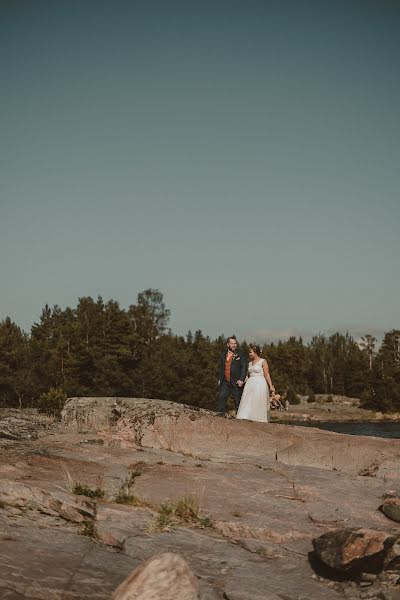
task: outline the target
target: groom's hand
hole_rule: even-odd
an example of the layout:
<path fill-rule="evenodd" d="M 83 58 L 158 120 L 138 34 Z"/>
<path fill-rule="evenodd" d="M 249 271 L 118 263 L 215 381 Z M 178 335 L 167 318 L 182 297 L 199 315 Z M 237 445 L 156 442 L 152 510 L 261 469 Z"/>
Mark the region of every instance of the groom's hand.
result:
<path fill-rule="evenodd" d="M 242 387 L 244 382 L 242 380 L 238 380 L 237 383 L 238 387 Z"/>

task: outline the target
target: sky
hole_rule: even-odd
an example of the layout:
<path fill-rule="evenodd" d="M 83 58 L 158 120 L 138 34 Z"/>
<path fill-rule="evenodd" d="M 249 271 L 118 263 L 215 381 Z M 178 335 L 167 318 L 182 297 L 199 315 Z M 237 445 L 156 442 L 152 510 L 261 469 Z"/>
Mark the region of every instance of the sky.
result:
<path fill-rule="evenodd" d="M 28 332 L 45 305 L 74 306 L 83 295 L 117 300 L 124 308 L 135 302 L 139 292 L 150 287 L 160 289 L 171 312 L 171 331 L 180 334 L 200 329 L 210 337 L 232 333 L 251 341 L 270 341 L 300 334 L 306 339 L 318 332 L 348 331 L 355 336 L 399 328 L 400 123 L 400 3 L 394 0 L 242 0 L 163 1 L 83 0 L 56 1 L 0 0 L 0 320 L 9 316 Z"/>

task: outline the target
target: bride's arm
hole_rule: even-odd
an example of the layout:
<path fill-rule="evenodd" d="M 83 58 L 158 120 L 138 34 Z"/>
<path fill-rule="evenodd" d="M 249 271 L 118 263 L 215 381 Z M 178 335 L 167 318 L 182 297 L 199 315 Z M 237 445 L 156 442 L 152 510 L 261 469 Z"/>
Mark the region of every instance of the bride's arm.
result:
<path fill-rule="evenodd" d="M 264 359 L 262 366 L 263 368 L 264 376 L 268 384 L 269 388 L 271 392 L 275 392 L 275 388 L 272 383 L 269 371 L 269 367 L 267 361 Z"/>

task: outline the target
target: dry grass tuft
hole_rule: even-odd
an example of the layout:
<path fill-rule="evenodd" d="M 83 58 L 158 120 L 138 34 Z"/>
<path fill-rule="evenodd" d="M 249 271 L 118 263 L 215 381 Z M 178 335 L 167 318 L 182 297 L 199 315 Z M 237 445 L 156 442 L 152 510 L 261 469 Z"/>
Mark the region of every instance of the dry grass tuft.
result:
<path fill-rule="evenodd" d="M 204 517 L 200 516 L 199 506 L 199 502 L 194 496 L 188 495 L 180 498 L 173 503 L 164 502 L 158 508 L 159 514 L 152 528 L 153 530 L 164 531 L 179 525 L 186 525 L 198 527 L 212 527 L 212 523 L 209 517 Z"/>

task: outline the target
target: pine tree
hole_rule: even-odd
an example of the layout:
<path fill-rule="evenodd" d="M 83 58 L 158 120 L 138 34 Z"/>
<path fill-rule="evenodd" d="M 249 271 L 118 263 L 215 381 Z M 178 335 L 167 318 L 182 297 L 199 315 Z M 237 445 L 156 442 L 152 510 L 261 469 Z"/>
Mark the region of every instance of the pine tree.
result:
<path fill-rule="evenodd" d="M 385 333 L 383 341 L 378 353 L 373 363 L 369 388 L 365 392 L 363 399 L 366 406 L 383 411 L 400 410 L 400 330 L 393 330 Z"/>
<path fill-rule="evenodd" d="M 369 334 L 367 334 L 361 338 L 360 346 L 368 357 L 369 369 L 371 372 L 372 368 L 372 364 L 373 358 L 375 354 L 376 338 Z"/>
<path fill-rule="evenodd" d="M 0 400 L 3 405 L 8 406 L 18 406 L 21 408 L 25 405 L 29 404 L 32 388 L 31 375 L 29 361 L 29 345 L 27 335 L 8 317 L 0 323 Z"/>

